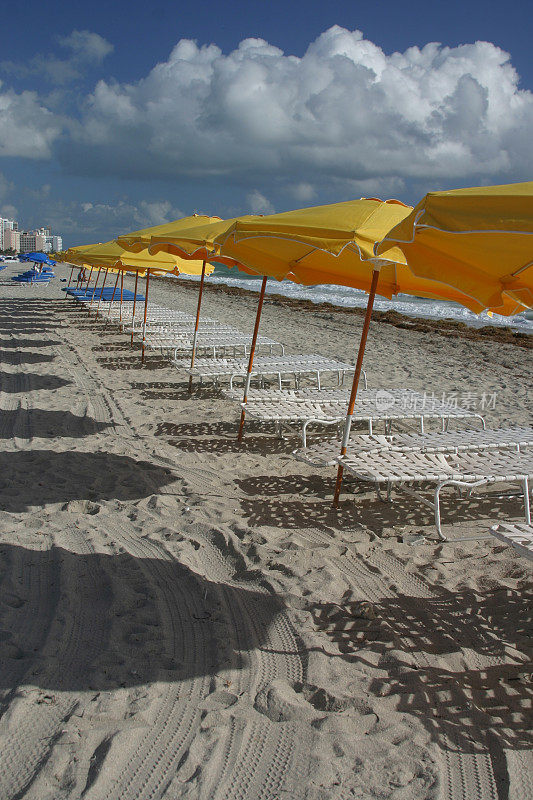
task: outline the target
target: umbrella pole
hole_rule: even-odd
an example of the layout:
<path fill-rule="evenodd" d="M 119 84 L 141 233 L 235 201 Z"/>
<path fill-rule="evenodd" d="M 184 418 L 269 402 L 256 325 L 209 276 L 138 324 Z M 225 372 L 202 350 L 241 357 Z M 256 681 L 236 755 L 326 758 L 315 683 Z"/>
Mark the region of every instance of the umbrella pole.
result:
<path fill-rule="evenodd" d="M 371 284 L 360 342 L 356 365 L 346 419 L 344 429 L 340 456 L 346 455 L 350 434 L 352 419 L 362 367 L 363 360 L 369 328 L 375 297 L 380 269 L 379 267 L 374 266 Z M 333 506 L 337 507 L 342 484 L 343 472 L 343 467 L 339 463 L 334 497 Z"/>
<path fill-rule="evenodd" d="M 150 269 L 147 269 L 146 274 L 145 304 L 144 309 L 143 331 L 142 338 L 142 348 L 141 363 L 144 363 L 145 349 L 145 337 L 147 317 L 148 300 L 149 286 L 150 273 Z"/>
<path fill-rule="evenodd" d="M 138 284 L 139 270 L 136 270 L 135 284 L 134 293 L 133 307 L 132 312 L 132 331 L 131 335 L 130 346 L 133 346 L 134 330 L 135 319 L 135 315 L 137 296 L 137 288 Z"/>
<path fill-rule="evenodd" d="M 120 271 L 121 289 L 120 295 L 119 316 L 119 323 L 123 322 L 122 321 L 122 314 L 123 292 L 123 281 L 124 271 L 122 270 Z"/>
<path fill-rule="evenodd" d="M 260 295 L 255 324 L 250 352 L 248 368 L 244 390 L 243 403 L 243 408 L 241 414 L 238 436 L 238 442 L 242 441 L 244 423 L 245 419 L 245 409 L 244 404 L 246 404 L 251 378 L 255 349 L 258 333 L 267 280 L 267 276 L 264 276 L 262 282 Z"/>
<path fill-rule="evenodd" d="M 101 266 L 98 271 L 94 287 L 93 288 L 93 292 L 91 298 L 91 300 L 89 306 L 89 314 L 91 308 L 93 304 L 95 294 L 99 279 L 101 271 Z"/>
<path fill-rule="evenodd" d="M 106 268 L 100 294 L 98 301 L 96 313 L 96 318 L 98 317 L 100 305 L 103 296 L 103 292 L 105 285 L 108 273 L 109 268 Z"/>
<path fill-rule="evenodd" d="M 201 305 L 205 275 L 206 261 L 204 260 L 202 265 L 202 269 L 196 316 L 195 327 L 191 357 L 191 362 L 190 367 L 192 371 L 195 361 L 196 349 L 199 325 Z M 193 377 L 191 373 L 189 380 L 189 385 L 188 390 L 190 394 L 192 391 L 192 383 Z"/>
<path fill-rule="evenodd" d="M 93 268 L 91 265 L 89 276 L 86 282 L 86 292 L 88 293 L 91 278 L 93 270 Z"/>
<path fill-rule="evenodd" d="M 117 274 L 115 284 L 110 299 L 110 303 L 109 307 L 108 314 L 105 326 L 107 327 L 107 325 L 110 319 L 111 315 L 112 303 L 113 305 L 116 289 L 117 289 L 120 273 L 120 271 L 117 271 Z"/>

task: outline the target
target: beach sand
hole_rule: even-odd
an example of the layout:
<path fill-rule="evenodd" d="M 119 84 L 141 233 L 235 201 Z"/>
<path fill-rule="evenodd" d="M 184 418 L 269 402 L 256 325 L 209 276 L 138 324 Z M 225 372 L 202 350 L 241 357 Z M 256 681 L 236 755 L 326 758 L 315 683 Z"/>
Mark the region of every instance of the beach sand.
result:
<path fill-rule="evenodd" d="M 89 316 L 62 296 L 58 279 L 49 287 L 0 286 L 1 331 L 0 664 L 2 711 L 0 719 L 0 800 L 134 800 L 183 798 L 248 800 L 382 798 L 398 800 L 526 800 L 533 796 L 531 741 L 531 568 L 526 560 L 495 539 L 437 544 L 431 511 L 404 495 L 382 504 L 368 488 L 347 481 L 337 512 L 331 506 L 335 471 L 308 467 L 292 457 L 297 438 L 280 439 L 249 420 L 242 447 L 235 442 L 239 407 L 207 386 L 188 395 L 186 377 L 150 351 L 142 368 L 138 344 L 130 349 L 129 336 Z M 459 328 L 388 319 L 371 323 L 365 366 L 370 386 L 405 388 L 495 400 L 485 415 L 488 425 L 532 424 L 533 359 L 525 340 L 467 334 Z M 284 343 L 288 352 L 318 353 L 353 362 L 362 315 L 302 307 L 272 296 L 265 303 L 260 332 Z M 521 500 L 454 499 L 443 500 L 444 532 L 455 538 L 486 533 L 490 521 L 522 518 Z M 205 293 L 204 313 L 251 332 L 258 296 L 209 288 Z M 158 304 L 195 311 L 197 286 L 153 280 L 149 292 Z M 3 281 L 16 271 L 11 266 L 0 274 Z M 59 265 L 58 277 L 71 271 Z"/>

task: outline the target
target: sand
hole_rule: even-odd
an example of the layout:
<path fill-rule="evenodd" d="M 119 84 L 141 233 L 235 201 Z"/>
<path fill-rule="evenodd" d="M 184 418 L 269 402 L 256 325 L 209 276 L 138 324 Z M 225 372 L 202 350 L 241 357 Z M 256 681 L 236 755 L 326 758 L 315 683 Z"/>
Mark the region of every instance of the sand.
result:
<path fill-rule="evenodd" d="M 473 800 L 526 800 L 533 796 L 531 741 L 531 569 L 525 559 L 494 539 L 438 544 L 430 512 L 404 495 L 382 504 L 368 488 L 347 483 L 338 512 L 331 508 L 334 472 L 307 467 L 290 455 L 298 440 L 281 440 L 250 421 L 242 448 L 235 441 L 238 407 L 207 387 L 188 395 L 185 377 L 152 352 L 143 368 L 126 335 L 89 317 L 62 298 L 58 279 L 49 288 L 0 286 L 0 437 L 2 441 L 0 513 L 0 800 L 199 798 L 254 800 L 367 798 Z M 496 397 L 496 406 L 486 413 L 487 424 L 531 424 L 533 371 L 530 349 L 511 337 L 507 341 L 388 319 L 371 323 L 366 363 L 369 385 Z M 278 298 L 266 299 L 261 332 L 285 343 L 289 352 L 315 352 L 351 360 L 362 317 L 322 307 L 312 312 Z M 483 535 L 490 521 L 521 517 L 519 500 L 448 500 L 443 503 L 444 531 L 452 537 Z M 257 297 L 211 289 L 206 292 L 204 313 L 251 331 Z M 196 287 L 152 281 L 151 295 L 159 304 L 194 310 Z M 11 266 L 0 275 L 3 281 L 16 270 Z"/>

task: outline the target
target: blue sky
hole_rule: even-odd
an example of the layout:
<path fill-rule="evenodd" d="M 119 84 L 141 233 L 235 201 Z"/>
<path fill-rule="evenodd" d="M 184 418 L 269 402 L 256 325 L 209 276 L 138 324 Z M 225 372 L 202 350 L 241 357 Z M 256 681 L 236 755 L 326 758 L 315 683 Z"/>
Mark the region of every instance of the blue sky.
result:
<path fill-rule="evenodd" d="M 0 54 L 0 215 L 15 215 L 26 226 L 49 223 L 72 245 L 107 239 L 127 230 L 164 221 L 195 211 L 226 216 L 251 211 L 262 213 L 362 196 L 394 196 L 413 203 L 428 189 L 532 179 L 533 73 L 530 45 L 533 16 L 530 3 L 451 2 L 439 3 L 341 0 L 337 2 L 156 2 L 48 2 L 46 6 L 31 0 L 4 12 L 5 31 Z"/>

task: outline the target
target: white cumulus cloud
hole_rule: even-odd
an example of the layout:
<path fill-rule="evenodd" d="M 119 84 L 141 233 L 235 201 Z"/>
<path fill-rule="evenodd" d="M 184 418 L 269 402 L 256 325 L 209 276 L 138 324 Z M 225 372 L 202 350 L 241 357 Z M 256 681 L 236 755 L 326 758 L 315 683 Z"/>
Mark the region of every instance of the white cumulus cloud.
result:
<path fill-rule="evenodd" d="M 456 180 L 464 183 L 484 180 L 520 180 L 533 168 L 530 137 L 533 121 L 533 93 L 519 89 L 519 80 L 507 53 L 487 41 L 451 48 L 434 43 L 390 54 L 364 38 L 363 33 L 334 26 L 311 43 L 302 58 L 288 55 L 260 39 L 247 39 L 227 55 L 214 45 L 199 47 L 194 41 L 180 40 L 168 57 L 139 82 L 127 84 L 101 80 L 86 101 L 84 113 L 60 157 L 68 170 L 139 178 L 156 177 L 231 178 L 253 192 L 254 187 L 273 180 L 304 202 L 314 198 L 317 188 L 335 181 L 357 184 L 377 182 L 401 186 L 405 180 Z"/>
<path fill-rule="evenodd" d="M 38 54 L 18 62 L 6 61 L 0 63 L 0 70 L 20 78 L 38 77 L 44 79 L 57 86 L 63 86 L 80 78 L 88 68 L 100 65 L 103 61 L 114 49 L 113 45 L 101 36 L 93 32 L 85 30 L 80 31 L 74 30 L 68 35 L 57 39 L 59 46 L 68 52 L 67 58 L 60 58 L 54 53 Z"/>
<path fill-rule="evenodd" d="M 269 214 L 274 213 L 275 210 L 273 204 L 261 193 L 256 189 L 249 193 L 248 193 L 246 198 L 249 207 L 252 212 L 256 214 Z"/>
<path fill-rule="evenodd" d="M 68 244 L 87 244 L 108 240 L 128 231 L 164 223 L 185 216 L 183 211 L 165 200 L 140 201 L 124 200 L 105 202 L 95 202 L 78 200 L 66 201 L 51 196 L 46 203 L 46 221 L 53 229 L 61 232 L 66 238 Z M 44 212 L 39 210 L 35 218 Z"/>
<path fill-rule="evenodd" d="M 44 106 L 35 92 L 25 91 L 18 93 L 10 89 L 3 92 L 0 82 L 0 156 L 19 156 L 32 159 L 45 159 L 50 158 L 52 145 L 60 134 L 63 126 L 61 119 L 50 111 Z"/>

